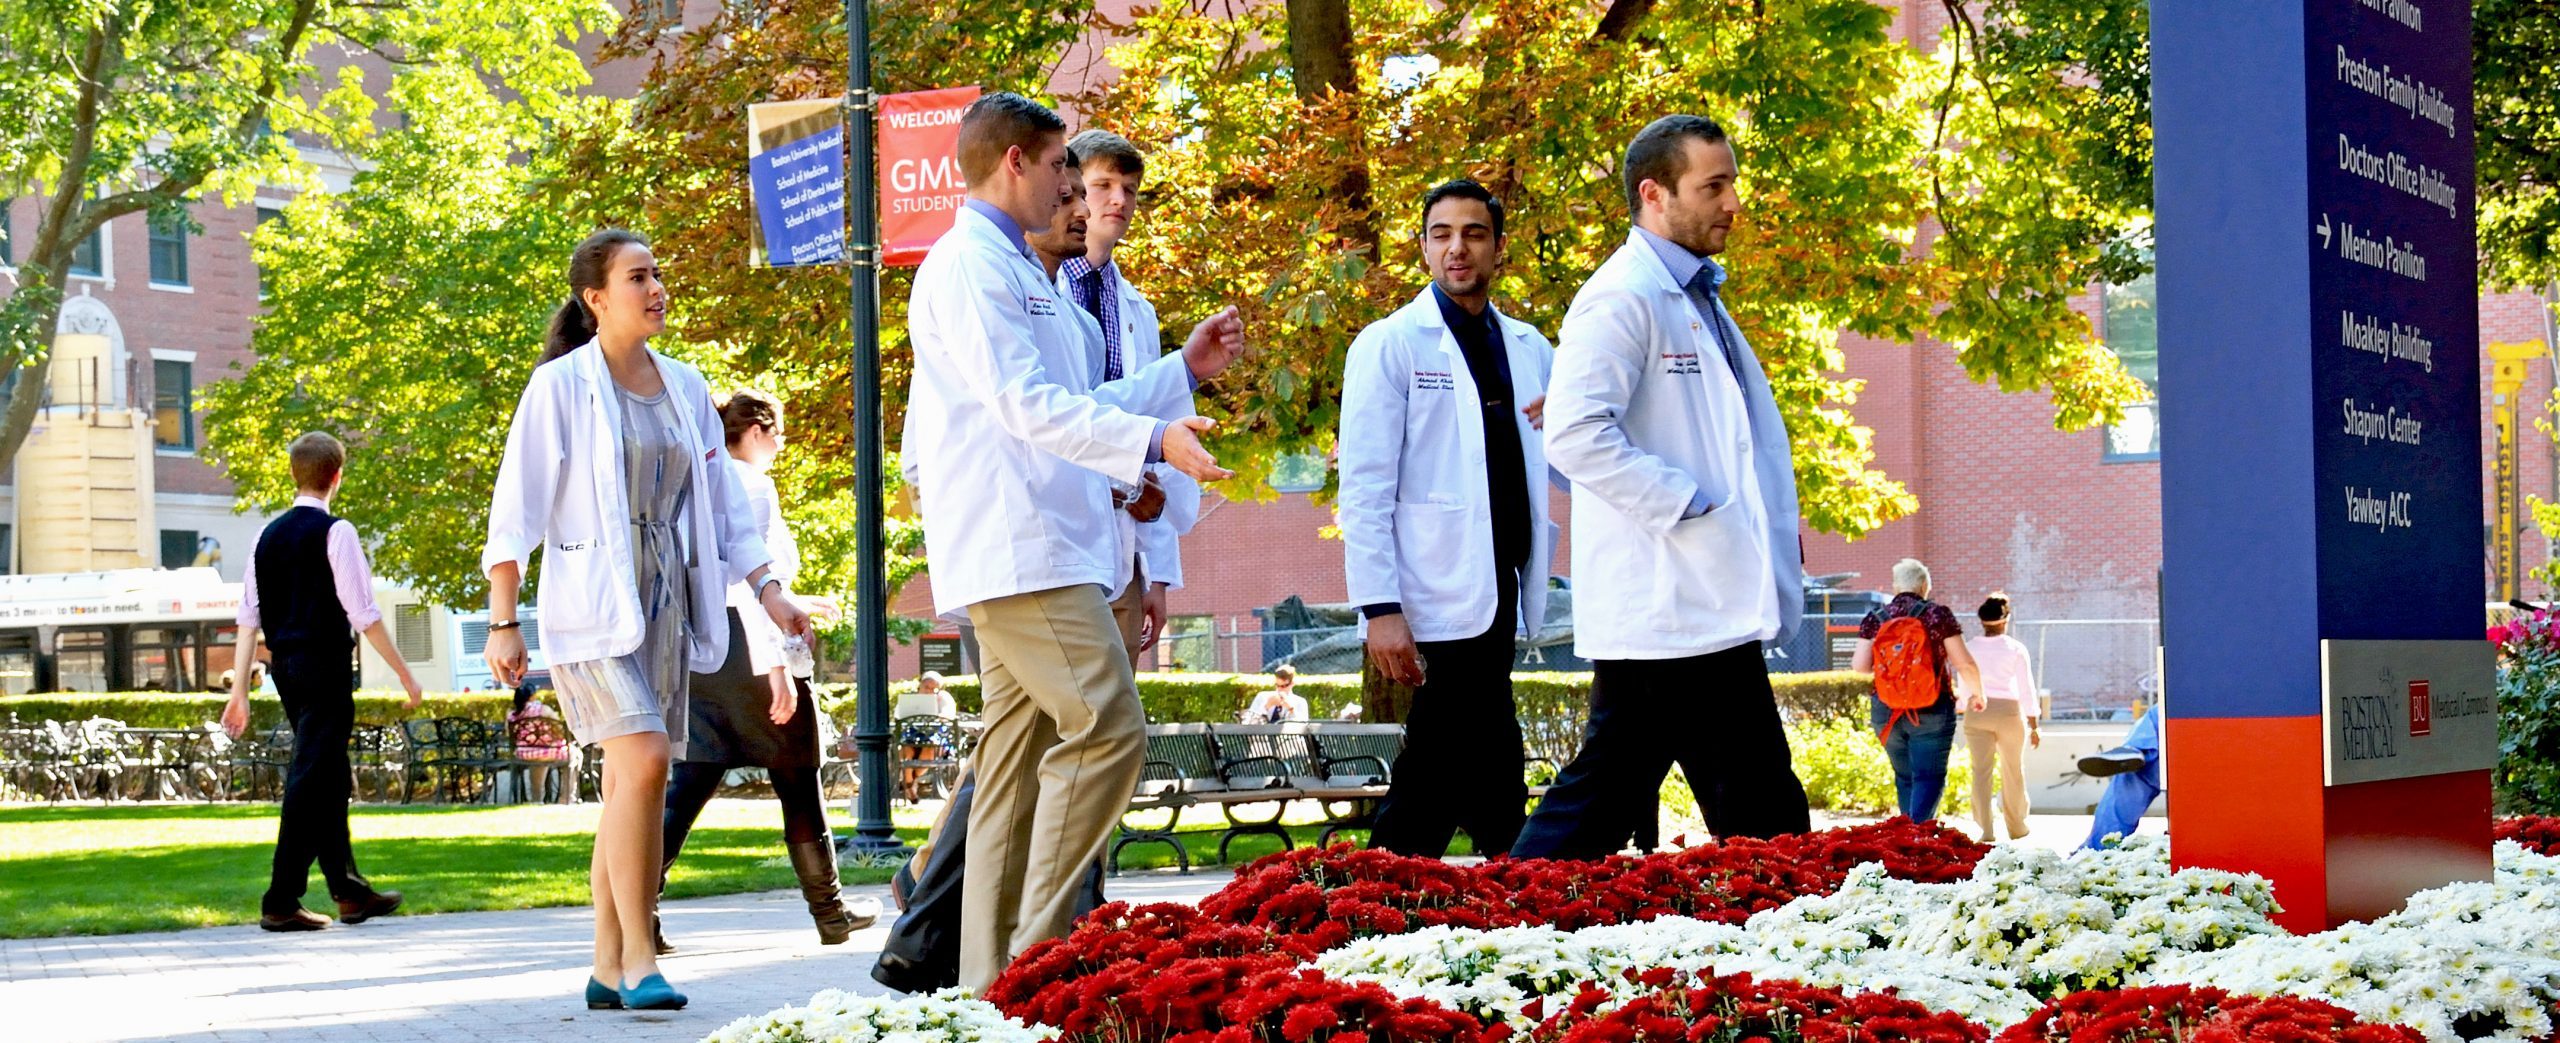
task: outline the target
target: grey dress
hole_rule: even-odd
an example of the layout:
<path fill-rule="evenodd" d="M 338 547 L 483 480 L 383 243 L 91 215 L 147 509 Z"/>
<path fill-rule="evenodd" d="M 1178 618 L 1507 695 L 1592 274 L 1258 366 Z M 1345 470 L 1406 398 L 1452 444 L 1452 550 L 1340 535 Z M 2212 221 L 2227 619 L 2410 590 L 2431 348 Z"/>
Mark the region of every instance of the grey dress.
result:
<path fill-rule="evenodd" d="M 666 731 L 679 753 L 683 748 L 688 718 L 688 649 L 695 623 L 689 618 L 692 553 L 682 536 L 681 521 L 691 502 L 692 443 L 684 436 L 688 421 L 666 390 L 646 398 L 620 388 L 621 442 L 632 538 L 634 578 L 644 629 L 639 649 L 618 658 L 553 664 L 554 682 L 574 734 L 585 744 L 639 732 Z"/>

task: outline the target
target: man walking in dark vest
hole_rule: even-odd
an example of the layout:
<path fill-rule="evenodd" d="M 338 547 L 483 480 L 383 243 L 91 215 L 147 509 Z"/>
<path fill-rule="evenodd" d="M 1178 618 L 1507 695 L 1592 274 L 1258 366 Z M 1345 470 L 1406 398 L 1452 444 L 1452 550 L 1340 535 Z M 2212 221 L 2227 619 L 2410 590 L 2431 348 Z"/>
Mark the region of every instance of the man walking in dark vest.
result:
<path fill-rule="evenodd" d="M 352 780 L 348 746 L 354 723 L 353 703 L 355 634 L 361 632 L 395 670 L 415 709 L 423 696 L 374 602 L 369 567 L 351 524 L 327 512 L 345 464 L 345 447 L 329 434 L 313 432 L 290 445 L 290 467 L 299 492 L 293 506 L 263 531 L 244 581 L 235 664 L 250 662 L 262 627 L 273 661 L 271 673 L 296 741 L 286 780 L 271 882 L 261 902 L 260 927 L 273 932 L 323 929 L 329 920 L 301 907 L 310 868 L 317 862 L 343 923 L 352 924 L 396 910 L 402 897 L 398 891 L 376 891 L 356 868 L 347 822 Z M 227 733 L 238 739 L 249 727 L 248 670 L 235 670 L 231 698 L 221 720 Z"/>

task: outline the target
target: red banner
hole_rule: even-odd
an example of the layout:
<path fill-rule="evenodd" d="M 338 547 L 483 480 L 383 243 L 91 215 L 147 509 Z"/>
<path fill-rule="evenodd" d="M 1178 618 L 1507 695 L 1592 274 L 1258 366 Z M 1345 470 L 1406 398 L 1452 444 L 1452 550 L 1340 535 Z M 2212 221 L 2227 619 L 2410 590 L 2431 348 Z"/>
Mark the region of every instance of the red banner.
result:
<path fill-rule="evenodd" d="M 980 87 L 970 86 L 882 96 L 878 111 L 879 144 L 878 167 L 883 262 L 888 265 L 918 265 L 934 242 L 952 227 L 955 215 L 967 195 L 955 154 L 961 114 L 981 95 Z"/>

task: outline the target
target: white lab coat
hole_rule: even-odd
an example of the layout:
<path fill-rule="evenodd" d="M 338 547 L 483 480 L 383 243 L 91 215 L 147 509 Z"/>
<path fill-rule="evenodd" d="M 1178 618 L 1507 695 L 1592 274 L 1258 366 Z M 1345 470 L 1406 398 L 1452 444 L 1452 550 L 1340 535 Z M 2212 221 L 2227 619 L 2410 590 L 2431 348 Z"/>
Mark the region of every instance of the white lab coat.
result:
<path fill-rule="evenodd" d="M 484 573 L 509 560 L 527 570 L 535 547 L 545 548 L 538 623 L 542 647 L 553 663 L 589 661 L 627 655 L 638 649 L 645 634 L 636 585 L 620 428 L 622 401 L 596 341 L 535 369 L 519 399 L 493 494 L 482 566 Z M 688 649 L 691 670 L 715 671 L 727 654 L 727 628 L 721 621 L 725 590 L 771 562 L 743 490 L 731 469 L 723 464 L 724 428 L 703 377 L 692 367 L 651 351 L 667 391 L 693 420 L 688 431 L 692 497 L 684 512 L 682 536 L 690 551 L 693 636 Z"/>
<path fill-rule="evenodd" d="M 1668 659 L 1711 653 L 1752 641 L 1783 640 L 1802 620 L 1799 524 L 1787 434 L 1758 363 L 1746 344 L 1736 344 L 1749 389 L 1737 383 L 1707 320 L 1647 243 L 1632 235 L 1580 290 L 1563 323 L 1545 416 L 1548 461 L 1573 484 L 1576 654 L 1591 660 Z M 1682 518 L 1696 493 L 1714 508 L 1698 518 Z"/>
<path fill-rule="evenodd" d="M 1132 557 L 1118 541 L 1111 484 L 1137 485 L 1159 420 L 1097 400 L 1092 385 L 1093 360 L 1076 317 L 1082 312 L 988 218 L 965 206 L 919 267 L 910 302 L 910 337 L 914 358 L 903 453 L 918 492 L 937 614 L 996 598 L 1082 584 L 1116 590 L 1125 584 Z M 1179 361 L 1143 371 L 1190 391 Z"/>
<path fill-rule="evenodd" d="M 1362 331 L 1349 350 L 1336 444 L 1340 474 L 1338 503 L 1348 594 L 1355 606 L 1397 601 L 1417 642 L 1474 638 L 1491 626 L 1498 605 L 1482 399 L 1460 348 L 1446 325 L 1434 292 L 1426 288 L 1416 300 Z M 1554 350 L 1534 327 L 1496 312 L 1513 383 L 1511 413 L 1522 448 L 1530 509 L 1531 552 L 1520 578 L 1520 631 L 1533 638 L 1542 628 L 1555 539 L 1549 516 L 1549 472 L 1544 441 L 1519 408 L 1545 394 Z"/>
<path fill-rule="evenodd" d="M 770 574 L 788 584 L 795 580 L 800 563 L 795 538 L 778 512 L 778 491 L 770 476 L 744 461 L 723 453 L 729 469 L 737 478 L 747 498 L 751 517 L 772 557 Z M 726 605 L 739 613 L 751 672 L 760 677 L 776 667 L 787 665 L 783 649 L 785 635 L 757 600 L 754 589 L 742 581 L 727 586 Z"/>
<path fill-rule="evenodd" d="M 1161 461 L 1148 467 L 1165 493 L 1164 513 L 1154 522 L 1140 524 L 1122 512 L 1123 539 L 1135 539 L 1137 557 L 1148 581 L 1179 589 L 1183 584 L 1178 540 L 1196 525 L 1202 493 L 1196 481 Z M 1121 380 L 1099 385 L 1096 395 L 1108 401 L 1115 385 L 1141 382 L 1143 395 L 1164 395 L 1168 391 L 1148 369 L 1163 356 L 1158 313 L 1150 300 L 1133 286 L 1122 272 L 1111 282 L 1117 291 L 1124 374 Z M 1165 398 L 1157 403 L 1162 409 L 1150 414 L 1164 420 L 1177 420 L 1196 414 L 1187 382 L 1179 399 Z M 1106 363 L 1106 349 L 1098 338 L 1091 345 L 1094 355 L 1094 378 L 1097 383 Z M 1061 271 L 1057 286 L 1070 302 L 1076 300 L 1071 282 Z M 1090 331 L 1099 338 L 1099 328 Z"/>

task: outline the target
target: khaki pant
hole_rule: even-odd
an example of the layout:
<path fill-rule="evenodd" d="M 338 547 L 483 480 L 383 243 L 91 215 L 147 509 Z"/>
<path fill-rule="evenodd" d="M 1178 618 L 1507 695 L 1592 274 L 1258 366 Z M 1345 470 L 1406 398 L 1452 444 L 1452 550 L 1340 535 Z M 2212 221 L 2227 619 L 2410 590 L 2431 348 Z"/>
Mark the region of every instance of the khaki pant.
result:
<path fill-rule="evenodd" d="M 1144 608 L 1143 599 L 1149 584 L 1141 563 L 1133 562 L 1131 579 L 1119 597 L 1109 603 L 1123 644 L 1134 669 L 1139 661 L 1144 624 Z"/>
<path fill-rule="evenodd" d="M 1143 772 L 1145 716 L 1102 587 L 1081 585 L 991 599 L 968 607 L 981 647 L 984 732 L 973 763 L 978 788 L 968 822 L 960 952 L 960 985 L 982 993 L 1013 957 L 1035 943 L 1068 933 L 1084 876 L 1102 852 Z"/>
<path fill-rule="evenodd" d="M 1992 760 L 1997 751 L 2000 793 L 1999 804 L 2011 840 L 2028 835 L 2028 815 L 2031 801 L 2026 791 L 2023 758 L 2027 728 L 2013 707 L 1996 701 L 1988 711 L 1965 714 L 1961 728 L 1968 750 L 1971 768 L 1971 813 L 1986 842 L 1996 837 L 1990 817 L 1993 789 Z"/>

